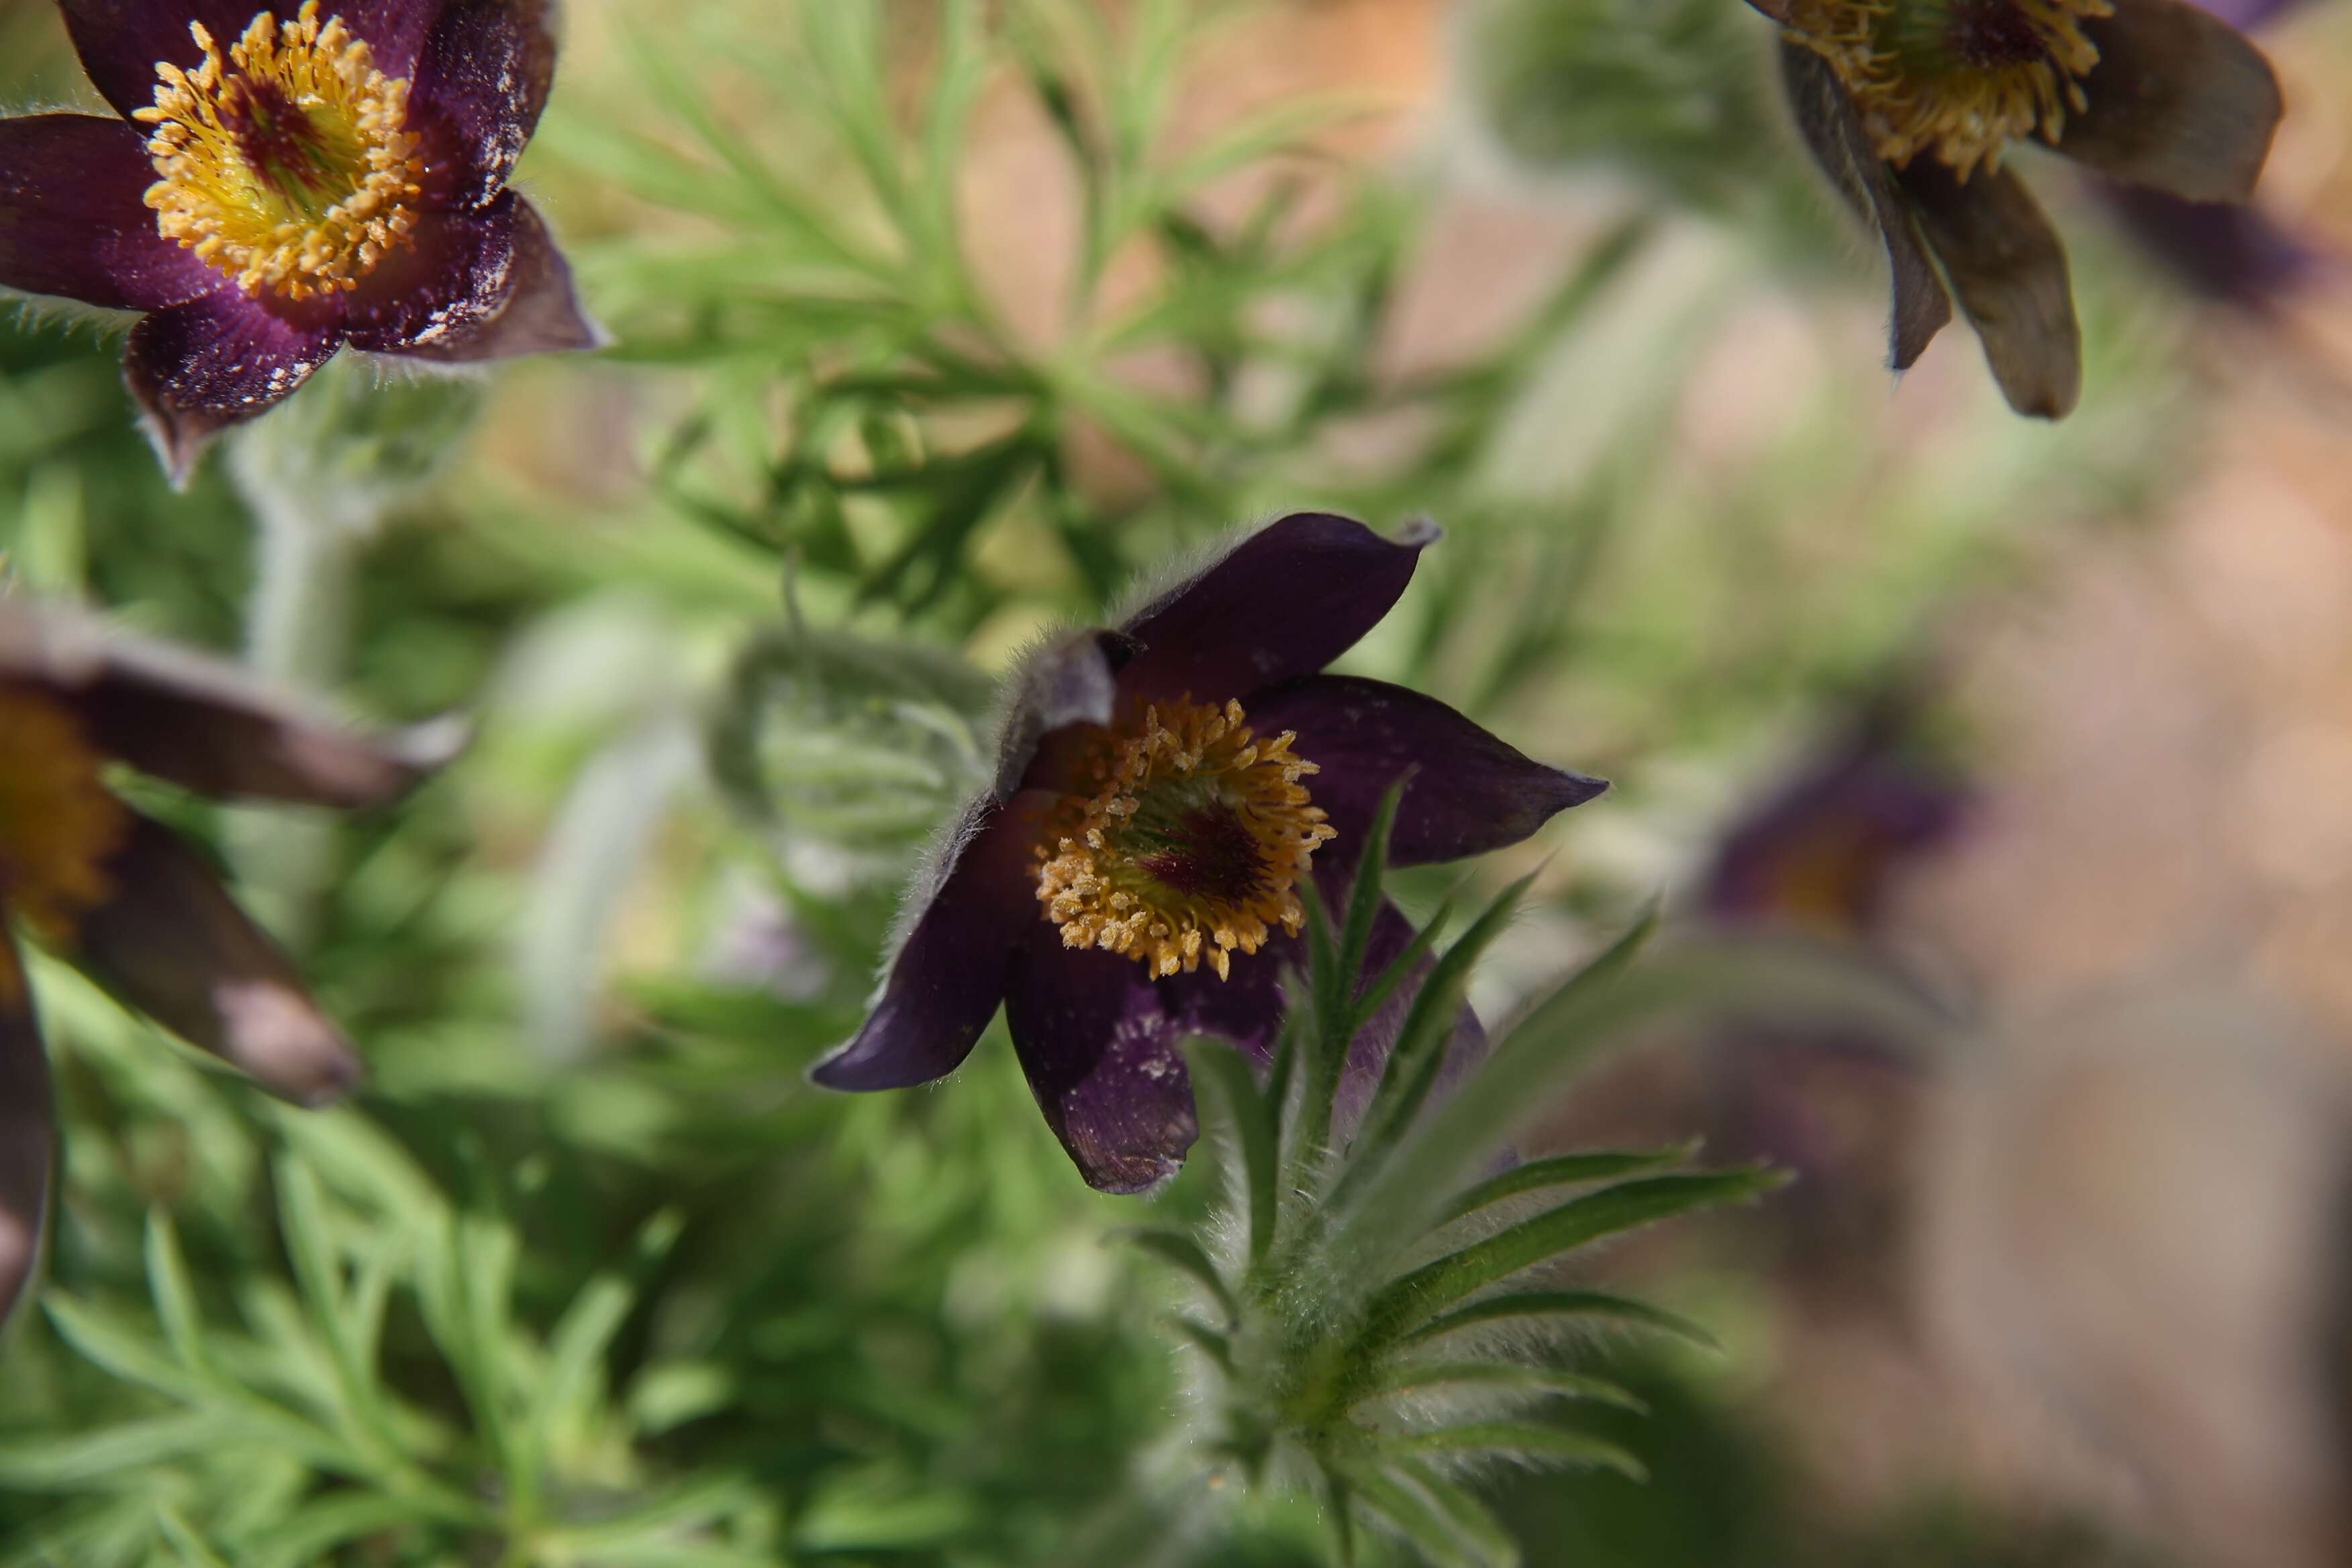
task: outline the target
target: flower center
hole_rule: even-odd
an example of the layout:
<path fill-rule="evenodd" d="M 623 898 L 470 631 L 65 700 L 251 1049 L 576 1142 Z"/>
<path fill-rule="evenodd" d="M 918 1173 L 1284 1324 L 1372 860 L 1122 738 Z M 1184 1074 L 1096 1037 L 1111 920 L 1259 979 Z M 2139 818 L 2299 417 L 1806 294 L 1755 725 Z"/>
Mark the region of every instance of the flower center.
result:
<path fill-rule="evenodd" d="M 162 232 L 257 297 L 266 289 L 297 301 L 331 289 L 351 290 L 394 247 L 409 245 L 422 170 L 417 139 L 405 130 L 408 83 L 375 70 L 369 45 L 352 37 L 340 17 L 320 23 L 316 0 L 306 0 L 295 20 L 279 24 L 272 12 L 258 13 L 225 55 L 203 24 L 190 24 L 205 59 L 193 72 L 162 62 L 154 103 L 134 116 L 154 128 L 146 147 L 160 179 L 144 194 Z"/>
<path fill-rule="evenodd" d="M 2098 63 L 2098 51 L 2083 32 L 2084 22 L 2112 15 L 2112 0 L 1794 0 L 1789 35 L 1829 61 L 1852 96 L 1880 156 L 1899 167 L 1925 150 L 1965 177 L 1979 168 L 1992 169 L 2008 143 L 2036 132 L 2054 142 L 2068 112 L 2088 108 L 2080 80 Z"/>
<path fill-rule="evenodd" d="M 47 942 L 61 942 L 69 938 L 80 914 L 103 900 L 109 891 L 101 863 L 120 844 L 128 825 L 123 809 L 100 782 L 101 756 L 87 743 L 73 718 L 51 700 L 30 692 L 0 686 L 0 913 L 19 917 Z"/>
<path fill-rule="evenodd" d="M 1111 732 L 1095 759 L 1096 795 L 1065 796 L 1047 842 L 1040 845 L 1036 895 L 1068 948 L 1096 947 L 1136 958 L 1156 977 L 1195 971 L 1205 957 L 1221 979 L 1228 977 L 1232 952 L 1255 953 L 1276 925 L 1295 935 L 1306 916 L 1294 887 L 1318 846 L 1337 836 L 1298 781 L 1319 769 L 1292 753 L 1293 731 L 1267 742 L 1255 739 L 1237 701 L 1216 710 L 1187 700 L 1144 709 L 1140 721 Z"/>

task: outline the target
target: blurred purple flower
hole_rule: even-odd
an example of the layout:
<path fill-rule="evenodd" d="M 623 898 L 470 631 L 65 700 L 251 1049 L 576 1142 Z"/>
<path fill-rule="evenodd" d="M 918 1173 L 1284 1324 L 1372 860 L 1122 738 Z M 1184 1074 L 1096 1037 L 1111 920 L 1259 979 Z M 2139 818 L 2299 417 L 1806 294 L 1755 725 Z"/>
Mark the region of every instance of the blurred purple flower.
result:
<path fill-rule="evenodd" d="M 1319 672 L 1381 620 L 1405 589 L 1433 529 L 1388 541 L 1349 519 L 1300 513 L 1270 525 L 1112 629 L 1087 630 L 1047 647 L 1015 681 L 995 787 L 971 804 L 902 912 L 903 932 L 874 1009 L 855 1037 L 813 1069 L 816 1083 L 852 1091 L 900 1088 L 934 1080 L 959 1067 L 1002 1004 L 1023 1066 L 1045 1116 L 1090 1184 L 1112 1192 L 1139 1192 L 1174 1173 L 1198 1131 L 1181 1043 L 1205 1033 L 1265 1059 L 1285 1012 L 1284 970 L 1304 971 L 1300 879 L 1311 874 L 1328 898 L 1344 893 L 1368 826 L 1390 785 L 1416 769 L 1391 834 L 1391 859 L 1401 866 L 1456 859 L 1518 842 L 1605 784 L 1533 762 L 1437 700 L 1381 682 Z M 1401 1026 L 1405 998 L 1391 1001 L 1352 1046 L 1350 1078 L 1367 1079 Z M 1380 915 L 1366 967 L 1377 973 L 1411 942 L 1412 927 L 1392 906 Z M 1457 1059 L 1478 1047 L 1477 1023 L 1465 1014 L 1453 1047 Z"/>
<path fill-rule="evenodd" d="M 1701 895 L 1707 916 L 1719 925 L 1799 932 L 1814 938 L 1868 945 L 1879 931 L 1890 887 L 1904 871 L 1962 835 L 1971 816 L 1972 794 L 1957 771 L 1920 743 L 1916 695 L 1900 688 L 1877 699 L 1727 828 L 1704 879 Z M 1893 1176 L 1915 1131 L 1912 1098 L 1918 1063 L 1906 1052 L 1881 1039 L 1853 1032 L 1799 1031 L 1750 1024 L 1708 1042 L 1705 1079 L 1710 1147 L 1730 1157 L 1768 1160 L 1801 1177 L 1774 1205 L 1784 1221 L 1783 1238 L 1805 1267 L 1835 1270 L 1886 1244 L 1899 1222 L 1899 1183 Z"/>
<path fill-rule="evenodd" d="M 164 1027 L 243 1069 L 274 1093 L 305 1105 L 333 1099 L 355 1083 L 361 1068 L 344 1039 L 311 1001 L 288 957 L 229 900 L 205 858 L 105 788 L 104 769 L 121 764 L 205 795 L 349 808 L 374 805 L 401 794 L 449 754 L 456 736 L 440 725 L 386 740 L 360 738 L 257 689 L 232 667 L 114 634 L 76 614 L 0 599 L 0 1317 L 20 1296 L 37 1256 L 55 1135 L 47 1068 L 23 969 L 7 931 L 13 921 Z"/>
<path fill-rule="evenodd" d="M 546 100 L 556 57 L 550 0 L 353 0 L 322 22 L 316 0 L 286 21 L 235 0 L 58 0 L 89 79 L 121 118 L 53 112 L 0 121 L 0 287 L 142 312 L 125 350 L 125 375 L 167 469 L 182 481 L 209 437 L 279 403 L 341 347 L 449 363 L 597 345 L 599 335 L 574 299 L 569 269 L 537 212 L 505 184 Z"/>
<path fill-rule="evenodd" d="M 1906 699 L 1897 696 L 1879 699 L 1788 780 L 1738 818 L 1721 840 L 1705 882 L 1704 900 L 1710 916 L 1729 923 L 1775 923 L 1840 939 L 1867 936 L 1879 920 L 1888 885 L 1905 864 L 1952 840 L 1966 821 L 1969 794 L 1950 768 L 1925 758 L 1912 731 L 1916 720 Z"/>
<path fill-rule="evenodd" d="M 2073 409 L 2081 390 L 2080 334 L 2063 245 L 2022 181 L 2000 163 L 2009 145 L 2032 136 L 2111 179 L 2199 203 L 2245 203 L 2254 190 L 2283 108 L 2269 62 L 2226 20 L 2184 0 L 1749 0 L 1783 26 L 1782 75 L 1795 121 L 1811 153 L 1850 204 L 1874 226 L 1889 263 L 1893 294 L 1889 354 L 1895 370 L 1908 369 L 1949 319 L 1955 298 L 1976 331 L 1997 384 L 2018 413 L 2057 419 Z"/>

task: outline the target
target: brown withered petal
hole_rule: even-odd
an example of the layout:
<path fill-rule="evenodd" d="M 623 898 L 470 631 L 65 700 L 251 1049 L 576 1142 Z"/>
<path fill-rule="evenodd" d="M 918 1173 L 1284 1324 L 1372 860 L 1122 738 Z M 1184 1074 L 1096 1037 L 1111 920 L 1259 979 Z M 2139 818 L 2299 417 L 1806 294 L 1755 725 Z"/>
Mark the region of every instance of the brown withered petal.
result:
<path fill-rule="evenodd" d="M 1941 164 L 1922 157 L 1898 175 L 1899 184 L 1981 344 L 1991 371 L 2011 407 L 2020 414 L 2054 419 L 2071 412 L 2080 394 L 2081 344 L 2065 254 L 2057 235 L 2021 180 L 2007 168 L 1962 182 Z"/>
<path fill-rule="evenodd" d="M 120 999 L 190 1042 L 241 1068 L 272 1092 L 301 1105 L 324 1104 L 351 1089 L 361 1078 L 361 1065 L 341 1036 L 317 1008 L 287 955 L 235 905 L 204 858 L 161 825 L 132 813 L 131 831 L 103 868 L 110 890 L 106 900 L 85 915 L 65 956 Z"/>
<path fill-rule="evenodd" d="M 2084 24 L 2084 33 L 2099 50 L 2100 62 L 2083 82 L 2090 101 L 2088 110 L 2068 119 L 2057 145 L 2061 153 L 2117 179 L 2201 202 L 2245 202 L 2253 193 L 2284 109 L 2281 90 L 2271 67 L 2258 48 L 2228 25 L 2185 0 L 2116 0 L 2114 15 Z"/>
<path fill-rule="evenodd" d="M 0 1321 L 5 1321 L 17 1303 L 37 1263 L 55 1140 L 47 1065 L 20 960 L 4 927 L 0 927 Z"/>
<path fill-rule="evenodd" d="M 462 725 L 442 722 L 384 737 L 360 736 L 322 714 L 267 690 L 232 664 L 118 632 L 89 616 L 56 607 L 0 602 L 0 679 L 40 688 L 71 710 L 94 745 L 139 770 L 206 795 L 349 808 L 380 805 L 402 794 L 456 752 L 466 738 Z"/>
<path fill-rule="evenodd" d="M 1811 153 L 1849 205 L 1876 229 L 1889 266 L 1893 300 L 1889 332 L 1889 366 L 1898 372 L 1910 369 L 1951 316 L 1951 301 L 1915 227 L 1913 218 L 1845 90 L 1829 64 L 1811 50 L 1783 41 L 1780 57 L 1788 97 L 1799 130 Z"/>

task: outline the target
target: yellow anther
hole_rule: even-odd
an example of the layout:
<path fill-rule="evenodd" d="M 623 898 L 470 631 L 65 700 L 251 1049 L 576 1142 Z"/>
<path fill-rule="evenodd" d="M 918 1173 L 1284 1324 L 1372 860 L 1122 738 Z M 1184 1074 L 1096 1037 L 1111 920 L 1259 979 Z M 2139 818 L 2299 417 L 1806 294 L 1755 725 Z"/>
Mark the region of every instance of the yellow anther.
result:
<path fill-rule="evenodd" d="M 297 300 L 331 290 L 350 290 L 413 231 L 423 166 L 417 138 L 406 129 L 409 84 L 378 71 L 367 42 L 352 37 L 340 16 L 320 22 L 316 0 L 307 0 L 293 20 L 280 24 L 269 11 L 259 12 L 225 55 L 201 23 L 190 30 L 205 58 L 194 73 L 162 63 L 153 104 L 133 116 L 153 128 L 146 147 L 159 178 L 144 194 L 161 231 L 257 298 L 266 290 Z"/>

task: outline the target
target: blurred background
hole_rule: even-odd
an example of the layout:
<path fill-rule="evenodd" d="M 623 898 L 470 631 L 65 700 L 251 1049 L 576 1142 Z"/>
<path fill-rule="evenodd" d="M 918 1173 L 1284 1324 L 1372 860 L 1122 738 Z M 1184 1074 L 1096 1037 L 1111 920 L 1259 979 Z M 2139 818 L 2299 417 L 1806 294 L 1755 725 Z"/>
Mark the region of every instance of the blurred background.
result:
<path fill-rule="evenodd" d="M 1653 1405 L 1617 1433 L 1654 1477 L 1500 1475 L 1529 1564 L 2343 1564 L 2352 1542 L 2352 12 L 2326 1 L 2252 7 L 2291 105 L 2255 216 L 2152 210 L 2021 152 L 2069 243 L 2087 345 L 2082 410 L 2057 427 L 2011 417 L 1958 326 L 1896 386 L 1881 368 L 1885 280 L 1781 121 L 1766 24 L 1737 0 L 574 0 L 553 105 L 522 167 L 615 346 L 468 383 L 384 385 L 351 355 L 174 496 L 132 427 L 114 327 L 27 306 L 0 320 L 0 549 L 21 584 L 224 651 L 256 641 L 255 590 L 290 531 L 334 540 L 311 633 L 268 662 L 370 719 L 475 713 L 476 747 L 398 811 L 335 826 L 152 801 L 221 850 L 373 1064 L 355 1107 L 301 1117 L 198 1065 L 53 963 L 37 972 L 68 1129 L 47 1309 L 15 1325 L 0 1384 L 0 1563 L 1068 1563 L 1188 1409 L 1162 1280 L 1106 1239 L 1138 1206 L 1087 1192 L 1033 1110 L 1000 1026 L 945 1089 L 837 1099 L 800 1075 L 856 1023 L 901 879 L 929 832 L 986 773 L 989 679 L 1041 627 L 1096 616 L 1135 571 L 1239 522 L 1308 507 L 1446 529 L 1404 605 L 1345 666 L 1439 693 L 1537 757 L 1611 777 L 1613 793 L 1477 875 L 1538 874 L 1538 896 L 1477 982 L 1490 1022 L 1592 953 L 1654 897 L 1690 926 L 1794 930 L 1866 951 L 1972 1023 L 1964 1050 L 1759 1028 L 1654 1040 L 1588 1079 L 1548 1126 L 1559 1145 L 1705 1136 L 1710 1154 L 1770 1157 L 1800 1178 L 1765 1205 L 1668 1229 L 1607 1264 L 1716 1333 L 1721 1354 L 1593 1344 Z M 1264 1500 L 1165 1532 L 1169 1563 L 1318 1563 L 1311 1503 Z M 0 0 L 0 95 L 11 107 L 94 103 L 44 0 Z M 1202 1214 L 1213 1175 L 1201 1156 L 1157 1206 Z M 1449 887 L 1440 872 L 1399 890 L 1423 915 Z"/>

